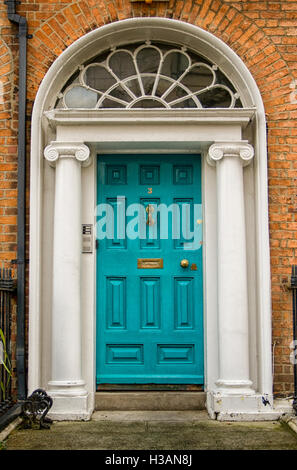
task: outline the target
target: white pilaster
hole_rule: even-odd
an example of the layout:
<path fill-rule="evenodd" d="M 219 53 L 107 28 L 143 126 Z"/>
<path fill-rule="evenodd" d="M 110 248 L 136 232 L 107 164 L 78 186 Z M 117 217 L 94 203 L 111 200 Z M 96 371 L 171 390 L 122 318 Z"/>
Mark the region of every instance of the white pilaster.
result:
<path fill-rule="evenodd" d="M 81 297 L 80 293 L 81 251 L 81 166 L 89 164 L 90 158 L 89 148 L 84 144 L 64 142 L 53 142 L 44 149 L 44 155 L 49 164 L 56 167 L 54 222 L 53 261 L 52 325 L 52 372 L 51 379 L 48 385 L 48 393 L 55 401 L 50 415 L 56 419 L 83 419 L 88 417 L 88 396 L 82 376 L 81 353 Z"/>
<path fill-rule="evenodd" d="M 243 167 L 249 164 L 254 156 L 254 148 L 245 141 L 237 142 L 218 142 L 210 146 L 207 157 L 209 164 L 216 166 L 217 184 L 217 214 L 218 236 L 218 305 L 219 377 L 216 383 L 216 389 L 212 391 L 209 403 L 212 413 L 217 413 L 224 420 L 233 415 L 257 413 L 263 408 L 262 397 L 257 396 L 250 379 L 249 362 L 249 355 L 248 302 L 246 236 L 243 175 Z"/>
<path fill-rule="evenodd" d="M 243 164 L 249 163 L 253 157 L 253 149 L 248 143 L 216 143 L 209 148 L 208 157 L 210 162 L 216 164 L 217 170 L 217 200 L 218 234 L 218 307 L 219 329 L 219 363 L 220 377 L 217 383 L 218 388 L 228 394 L 241 392 L 246 393 L 252 393 L 249 377 L 248 313 L 247 278 L 246 253 L 245 218 L 243 178 Z"/>

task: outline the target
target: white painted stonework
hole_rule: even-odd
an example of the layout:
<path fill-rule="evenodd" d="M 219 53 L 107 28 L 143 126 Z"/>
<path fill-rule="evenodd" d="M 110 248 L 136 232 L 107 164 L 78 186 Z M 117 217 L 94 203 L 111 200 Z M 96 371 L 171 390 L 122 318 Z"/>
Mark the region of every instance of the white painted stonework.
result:
<path fill-rule="evenodd" d="M 250 379 L 249 358 L 247 266 L 246 257 L 246 236 L 243 177 L 243 166 L 251 162 L 254 155 L 253 147 L 246 142 L 234 142 L 213 143 L 208 150 L 208 161 L 216 166 L 217 192 L 218 269 L 218 297 L 219 351 L 219 378 L 216 382 L 218 392 L 224 395 L 237 394 L 250 395 L 254 393 Z"/>
<path fill-rule="evenodd" d="M 85 382 L 82 378 L 81 329 L 81 298 L 80 294 L 81 286 L 81 166 L 87 166 L 90 161 L 90 151 L 87 145 L 67 142 L 48 145 L 45 149 L 44 155 L 49 164 L 56 168 L 55 185 L 55 198 L 53 226 L 53 273 L 52 296 L 52 343 L 51 347 L 52 359 L 51 379 L 48 383 L 48 392 L 55 402 L 55 407 L 59 406 L 61 414 L 66 407 L 68 413 L 78 418 L 87 417 L 87 391 L 85 387 Z"/>
<path fill-rule="evenodd" d="M 43 387 L 55 398 L 51 416 L 57 419 L 89 419 L 94 409 L 95 379 L 96 273 L 96 254 L 81 254 L 81 223 L 95 224 L 94 211 L 96 200 L 96 154 L 101 153 L 203 153 L 202 177 L 204 217 L 204 283 L 205 389 L 207 393 L 207 407 L 210 417 L 220 419 L 275 419 L 282 412 L 273 405 L 272 382 L 270 281 L 267 192 L 265 117 L 261 96 L 251 75 L 237 55 L 225 44 L 210 34 L 194 26 L 177 21 L 157 18 L 137 18 L 107 25 L 84 36 L 67 49 L 50 68 L 41 85 L 35 102 L 32 125 L 30 248 L 29 391 Z M 244 109 L 132 110 L 54 110 L 57 94 L 79 64 L 109 48 L 145 39 L 163 41 L 191 48 L 216 63 L 241 93 Z"/>

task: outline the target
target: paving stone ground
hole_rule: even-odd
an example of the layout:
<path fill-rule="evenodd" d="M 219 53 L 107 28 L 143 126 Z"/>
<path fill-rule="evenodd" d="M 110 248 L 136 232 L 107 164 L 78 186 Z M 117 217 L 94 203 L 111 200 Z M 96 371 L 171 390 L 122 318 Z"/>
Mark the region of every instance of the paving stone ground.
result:
<path fill-rule="evenodd" d="M 210 450 L 297 450 L 297 435 L 285 424 L 279 421 L 267 422 L 242 422 L 238 423 L 221 422 L 210 420 L 205 412 L 201 412 L 194 414 L 174 413 L 156 414 L 156 412 L 136 413 L 133 418 L 133 413 L 124 414 L 116 413 L 105 413 L 93 414 L 93 419 L 88 422 L 54 422 L 50 430 L 24 429 L 20 426 L 12 432 L 2 445 L 2 449 L 13 450 L 193 450 L 197 449 Z"/>

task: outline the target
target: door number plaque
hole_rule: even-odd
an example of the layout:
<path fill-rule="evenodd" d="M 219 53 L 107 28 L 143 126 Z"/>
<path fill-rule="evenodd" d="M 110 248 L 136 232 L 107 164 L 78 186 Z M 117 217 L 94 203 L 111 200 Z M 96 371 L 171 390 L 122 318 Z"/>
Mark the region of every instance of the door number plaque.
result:
<path fill-rule="evenodd" d="M 163 267 L 163 258 L 147 258 L 141 259 L 143 258 L 138 258 L 137 261 L 137 268 L 140 269 L 162 269 Z"/>

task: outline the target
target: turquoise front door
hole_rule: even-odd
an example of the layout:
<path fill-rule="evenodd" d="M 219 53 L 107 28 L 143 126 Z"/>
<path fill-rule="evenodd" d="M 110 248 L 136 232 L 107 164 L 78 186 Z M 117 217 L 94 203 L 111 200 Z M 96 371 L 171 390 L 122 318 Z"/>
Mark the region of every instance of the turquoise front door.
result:
<path fill-rule="evenodd" d="M 114 155 L 98 156 L 98 185 L 96 234 L 97 238 L 97 370 L 96 375 L 97 383 L 158 384 L 203 384 L 203 294 L 201 184 L 201 160 L 199 155 Z"/>

